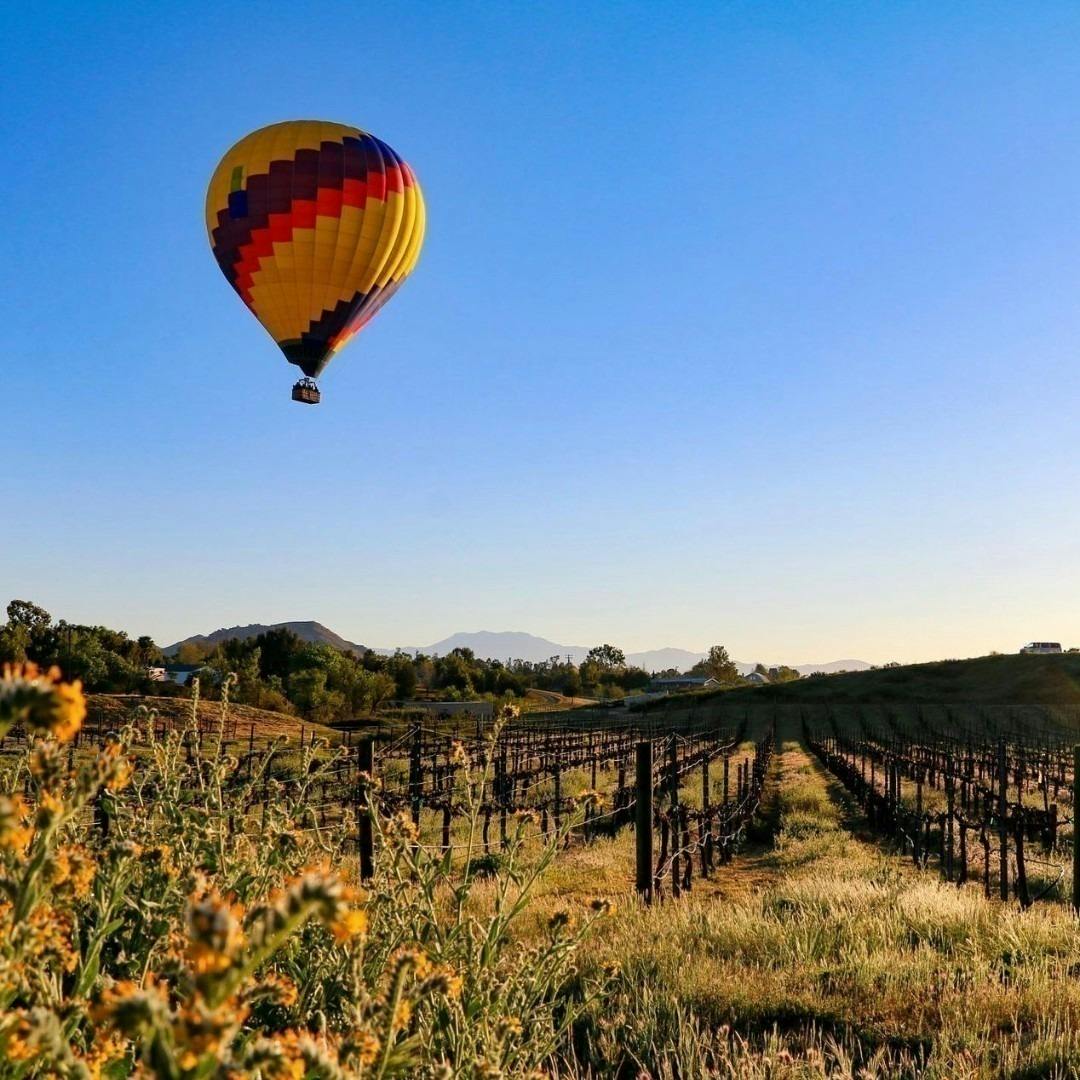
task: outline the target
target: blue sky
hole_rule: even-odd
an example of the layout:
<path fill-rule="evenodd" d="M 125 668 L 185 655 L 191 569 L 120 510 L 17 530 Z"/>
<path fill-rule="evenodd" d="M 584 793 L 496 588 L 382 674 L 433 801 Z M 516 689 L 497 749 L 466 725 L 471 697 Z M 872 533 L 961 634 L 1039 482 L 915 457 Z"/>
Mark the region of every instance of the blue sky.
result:
<path fill-rule="evenodd" d="M 565 642 L 615 641 L 629 649 L 724 642 L 738 658 L 912 660 L 1014 649 L 1032 637 L 1080 644 L 1080 466 L 1074 453 L 1080 388 L 1080 6 L 1066 3 L 407 4 L 82 4 L 30 4 L 1 13 L 5 211 L 0 286 L 6 332 L 0 449 L 6 467 L 0 595 L 33 598 L 59 616 L 149 633 L 161 642 L 239 622 L 316 618 L 356 641 L 421 645 L 460 629 L 524 629 Z M 227 286 L 209 253 L 201 215 L 206 182 L 221 153 L 248 130 L 284 118 L 333 119 L 365 127 L 389 142 L 416 168 L 430 211 L 426 246 L 415 275 L 321 379 L 325 402 L 312 410 L 287 399 L 296 372 Z"/>

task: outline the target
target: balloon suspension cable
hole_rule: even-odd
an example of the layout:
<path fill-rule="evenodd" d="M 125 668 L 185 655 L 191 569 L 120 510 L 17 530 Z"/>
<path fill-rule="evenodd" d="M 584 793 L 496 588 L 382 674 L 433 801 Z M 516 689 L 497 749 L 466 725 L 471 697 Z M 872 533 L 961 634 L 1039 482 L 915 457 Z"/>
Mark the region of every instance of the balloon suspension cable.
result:
<path fill-rule="evenodd" d="M 309 377 L 302 377 L 292 388 L 292 400 L 308 404 L 318 404 L 321 399 L 321 394 L 315 381 Z"/>

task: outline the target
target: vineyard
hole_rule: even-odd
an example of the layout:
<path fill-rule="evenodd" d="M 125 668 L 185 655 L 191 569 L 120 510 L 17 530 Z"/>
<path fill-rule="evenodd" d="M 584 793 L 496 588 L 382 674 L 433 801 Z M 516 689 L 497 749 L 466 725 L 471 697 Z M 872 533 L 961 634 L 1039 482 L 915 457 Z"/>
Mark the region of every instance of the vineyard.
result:
<path fill-rule="evenodd" d="M 320 835 L 334 834 L 337 842 L 358 857 L 362 880 L 372 876 L 375 852 L 371 817 L 407 814 L 417 831 L 416 849 L 439 855 L 474 854 L 470 831 L 474 818 L 479 824 L 479 850 L 487 857 L 507 847 L 512 831 L 517 844 L 543 848 L 559 835 L 564 850 L 631 827 L 637 835 L 637 890 L 647 899 L 691 888 L 695 874 L 703 877 L 732 858 L 759 805 L 774 745 L 771 722 L 759 725 L 762 735 L 749 741 L 747 713 L 724 719 L 716 706 L 681 707 L 630 719 L 607 710 L 506 717 L 486 730 L 481 722 L 390 723 L 367 732 L 348 730 L 329 741 L 300 725 L 297 738 L 259 734 L 226 703 L 213 716 L 199 709 L 197 698 L 183 724 L 144 708 L 134 711 L 125 742 L 136 757 L 174 737 L 191 768 L 207 755 L 228 757 L 236 764 L 224 787 L 229 828 L 258 835 L 275 803 L 303 801 L 302 827 Z M 69 744 L 69 759 L 101 749 L 118 737 L 120 726 L 112 721 L 85 724 Z M 0 757 L 26 755 L 34 739 L 18 727 L 0 739 Z M 101 798 L 93 809 L 95 827 L 108 835 L 109 800 Z"/>
<path fill-rule="evenodd" d="M 0 901 L 0 1045 L 7 1075 L 411 1077 L 1074 1076 L 1080 1061 L 1080 942 L 1072 909 L 1075 717 L 1066 709 L 973 706 L 736 704 L 686 698 L 646 712 L 600 708 L 475 720 L 396 717 L 338 732 L 305 726 L 267 733 L 225 701 L 166 716 L 141 706 L 71 724 L 60 686 L 40 676 L 9 693 L 53 695 L 45 717 L 0 727 L 0 850 L 7 901 Z"/>
<path fill-rule="evenodd" d="M 872 828 L 896 839 L 920 867 L 934 864 L 945 879 L 961 885 L 978 878 L 986 896 L 1014 897 L 1023 907 L 1046 898 L 1060 898 L 1069 863 L 1077 856 L 1074 835 L 1077 763 L 1068 733 L 1070 716 L 1059 709 L 980 709 L 977 721 L 965 720 L 948 709 L 919 708 L 906 714 L 895 710 L 852 707 L 843 713 L 830 709 L 825 722 L 802 718 L 805 742 L 857 800 Z M 1071 895 L 1073 906 L 1080 910 L 1080 893 Z"/>

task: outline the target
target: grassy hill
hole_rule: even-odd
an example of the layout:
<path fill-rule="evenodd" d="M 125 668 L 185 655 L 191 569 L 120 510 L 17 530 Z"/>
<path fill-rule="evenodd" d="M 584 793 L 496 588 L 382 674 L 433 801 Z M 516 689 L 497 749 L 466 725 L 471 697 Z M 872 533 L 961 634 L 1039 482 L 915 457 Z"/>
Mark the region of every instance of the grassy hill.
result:
<path fill-rule="evenodd" d="M 1080 704 L 1080 654 L 1056 655 L 1002 655 L 963 660 L 952 660 L 809 678 L 790 683 L 753 688 L 742 688 L 724 692 L 726 701 L 814 703 L 833 702 L 880 702 L 1075 705 Z"/>
<path fill-rule="evenodd" d="M 162 718 L 177 724 L 184 722 L 190 714 L 191 701 L 186 698 L 91 694 L 87 696 L 87 726 L 118 726 L 124 723 L 138 706 L 143 705 L 156 711 Z M 308 738 L 313 735 L 337 744 L 341 739 L 340 734 L 323 725 L 307 722 L 295 716 L 231 703 L 228 714 L 236 721 L 237 731 L 246 734 L 254 723 L 256 738 L 281 737 L 298 740 L 303 726 Z M 219 702 L 201 701 L 199 705 L 200 720 L 204 723 L 211 723 L 219 719 L 221 706 Z"/>

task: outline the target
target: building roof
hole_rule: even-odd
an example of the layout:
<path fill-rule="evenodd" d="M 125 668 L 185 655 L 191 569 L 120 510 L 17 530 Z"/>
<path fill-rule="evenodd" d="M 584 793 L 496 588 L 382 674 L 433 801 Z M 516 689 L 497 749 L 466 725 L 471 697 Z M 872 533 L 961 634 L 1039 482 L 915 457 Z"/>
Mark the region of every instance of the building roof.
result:
<path fill-rule="evenodd" d="M 677 676 L 675 677 L 654 678 L 650 680 L 652 685 L 706 685 L 707 683 L 715 680 L 710 677 L 704 676 Z"/>

